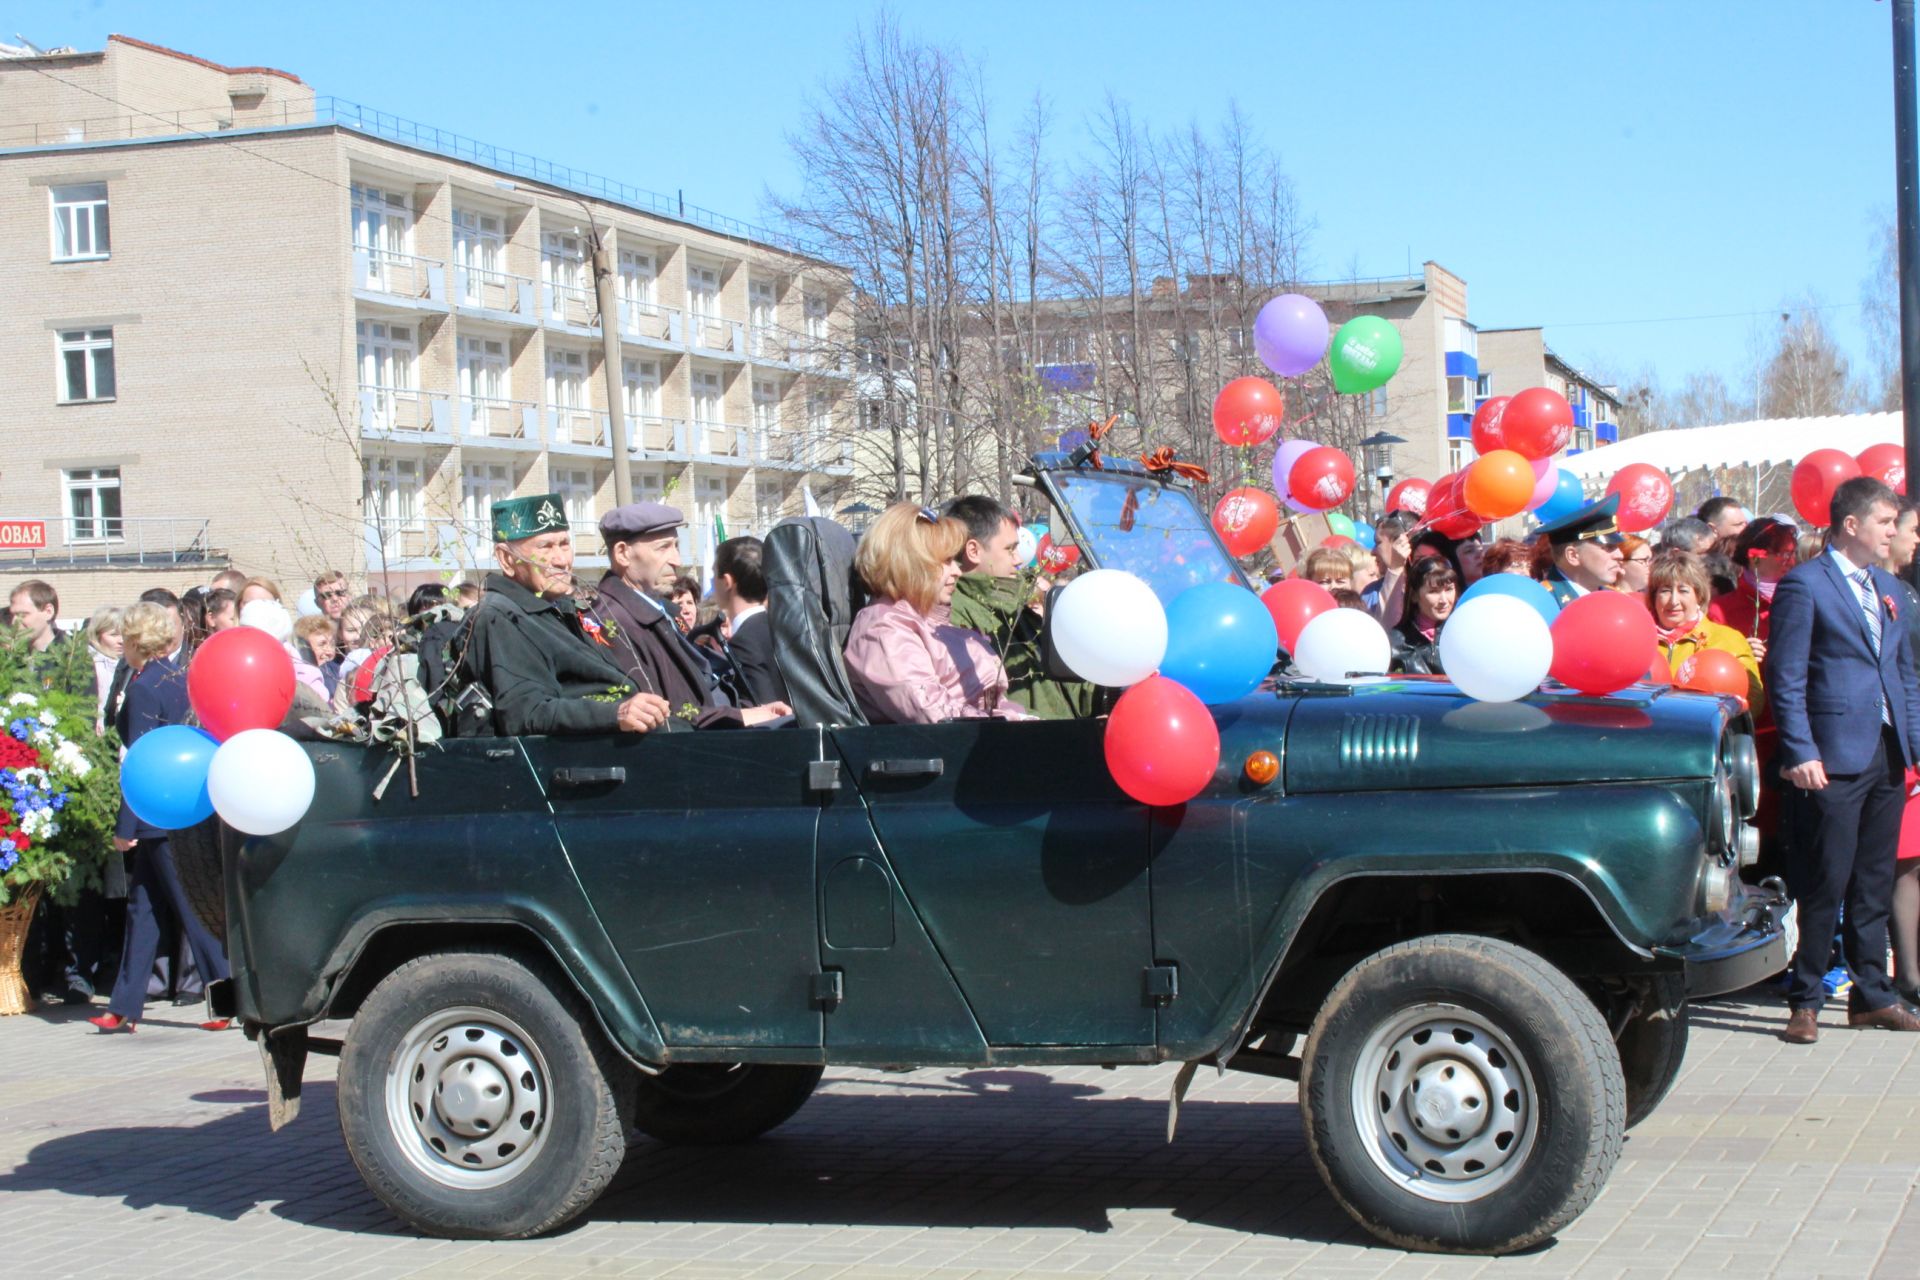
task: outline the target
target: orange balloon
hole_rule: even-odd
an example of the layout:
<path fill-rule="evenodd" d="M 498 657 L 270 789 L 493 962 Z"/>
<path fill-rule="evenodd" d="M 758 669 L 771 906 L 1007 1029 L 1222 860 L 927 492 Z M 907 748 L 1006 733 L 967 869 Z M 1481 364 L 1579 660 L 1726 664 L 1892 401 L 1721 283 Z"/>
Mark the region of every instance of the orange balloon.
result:
<path fill-rule="evenodd" d="M 1722 650 L 1700 649 L 1683 661 L 1675 674 L 1675 686 L 1693 691 L 1734 696 L 1745 708 L 1749 685 L 1747 673 L 1735 656 Z"/>
<path fill-rule="evenodd" d="M 1517 451 L 1497 449 L 1483 455 L 1466 469 L 1461 484 L 1461 498 L 1466 509 L 1484 520 L 1501 520 L 1524 511 L 1531 498 L 1537 479 L 1528 460 Z"/>

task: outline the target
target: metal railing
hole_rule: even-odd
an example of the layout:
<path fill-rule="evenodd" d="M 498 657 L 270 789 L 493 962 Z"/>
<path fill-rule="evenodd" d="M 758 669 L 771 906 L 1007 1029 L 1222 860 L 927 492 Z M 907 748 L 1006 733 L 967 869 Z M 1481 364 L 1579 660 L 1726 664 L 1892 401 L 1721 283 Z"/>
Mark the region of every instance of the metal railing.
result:
<path fill-rule="evenodd" d="M 535 281 L 530 278 L 500 271 L 456 265 L 454 295 L 456 304 L 464 308 L 479 309 L 522 315 L 532 322 L 532 300 Z"/>
<path fill-rule="evenodd" d="M 549 283 L 544 286 L 546 291 L 546 316 L 551 321 L 583 328 L 595 327 L 597 306 L 593 291 L 581 285 Z"/>
<path fill-rule="evenodd" d="M 362 431 L 413 432 L 430 433 L 436 429 L 428 397 L 416 388 L 401 388 L 362 383 L 359 387 L 360 421 Z"/>
<path fill-rule="evenodd" d="M 708 314 L 693 313 L 688 316 L 687 331 L 688 346 L 694 349 L 744 355 L 744 326 L 739 322 Z"/>
<path fill-rule="evenodd" d="M 460 400 L 460 414 L 465 436 L 525 441 L 538 444 L 538 407 L 531 402 L 486 398 L 474 398 Z"/>
<path fill-rule="evenodd" d="M 444 303 L 445 264 L 438 260 L 354 243 L 353 248 L 357 287 L 371 291 Z"/>
<path fill-rule="evenodd" d="M 567 445 L 601 448 L 607 447 L 609 442 L 609 424 L 606 416 L 592 410 L 572 407 L 555 406 L 548 408 L 548 429 L 547 442 L 550 446 Z"/>
<path fill-rule="evenodd" d="M 686 201 L 683 192 L 668 194 L 634 186 L 513 149 L 496 146 L 334 96 L 317 96 L 310 104 L 296 100 L 261 109 L 238 111 L 228 104 L 168 112 L 139 112 L 127 115 L 78 117 L 0 127 L 0 147 L 22 147 L 193 134 L 214 136 L 235 129 L 332 125 L 698 226 L 728 237 L 758 242 L 818 258 L 825 255 L 820 245 L 776 228 L 737 219 Z"/>
<path fill-rule="evenodd" d="M 686 454 L 686 424 L 684 420 L 656 415 L 631 415 L 628 422 L 629 450 L 635 452 Z"/>
<path fill-rule="evenodd" d="M 210 519 L 198 517 L 143 517 L 99 516 L 51 518 L 46 522 L 50 532 L 57 530 L 62 545 L 41 549 L 0 549 L 0 561 L 52 566 L 81 567 L 106 566 L 149 566 L 224 563 L 226 552 L 209 547 Z"/>
<path fill-rule="evenodd" d="M 657 304 L 624 299 L 619 305 L 620 314 L 619 327 L 623 336 L 682 346 L 684 330 L 682 314 L 678 309 Z"/>

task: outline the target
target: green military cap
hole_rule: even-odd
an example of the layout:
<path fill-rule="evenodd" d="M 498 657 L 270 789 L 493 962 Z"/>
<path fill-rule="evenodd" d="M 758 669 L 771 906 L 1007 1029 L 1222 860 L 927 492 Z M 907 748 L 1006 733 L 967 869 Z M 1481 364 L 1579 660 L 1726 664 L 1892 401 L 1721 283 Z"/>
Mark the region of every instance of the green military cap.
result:
<path fill-rule="evenodd" d="M 514 498 L 493 502 L 491 509 L 493 533 L 495 542 L 509 542 L 529 538 L 554 530 L 565 530 L 569 527 L 561 499 L 555 494 L 548 493 Z"/>
<path fill-rule="evenodd" d="M 1617 539 L 1620 531 L 1617 522 L 1619 494 L 1610 494 L 1604 498 L 1538 529 L 1537 534 L 1557 546 L 1581 541 L 1598 540 L 1608 544 Z"/>

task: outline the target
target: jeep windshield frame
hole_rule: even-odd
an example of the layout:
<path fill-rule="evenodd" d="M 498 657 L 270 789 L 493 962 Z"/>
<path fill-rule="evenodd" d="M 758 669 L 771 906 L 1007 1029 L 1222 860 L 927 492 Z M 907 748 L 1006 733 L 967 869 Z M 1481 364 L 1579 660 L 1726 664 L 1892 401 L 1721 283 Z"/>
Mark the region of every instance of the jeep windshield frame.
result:
<path fill-rule="evenodd" d="M 1034 477 L 1092 568 L 1122 569 L 1144 580 L 1165 606 L 1188 588 L 1208 582 L 1231 582 L 1257 590 L 1230 556 L 1184 483 L 1168 483 L 1133 464 L 1108 466 L 1106 470 L 1048 465 L 1037 458 Z"/>

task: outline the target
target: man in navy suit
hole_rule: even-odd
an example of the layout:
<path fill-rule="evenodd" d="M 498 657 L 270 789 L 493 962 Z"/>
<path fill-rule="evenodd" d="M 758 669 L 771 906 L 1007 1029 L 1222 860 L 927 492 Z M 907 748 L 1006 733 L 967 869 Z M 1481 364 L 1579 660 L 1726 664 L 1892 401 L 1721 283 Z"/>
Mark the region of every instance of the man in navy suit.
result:
<path fill-rule="evenodd" d="M 1799 792 L 1789 879 L 1800 909 L 1800 941 L 1790 970 L 1788 1042 L 1813 1044 L 1836 923 L 1844 902 L 1843 948 L 1853 978 L 1848 1025 L 1920 1032 L 1920 1016 L 1901 1002 L 1886 971 L 1887 926 L 1907 771 L 1920 757 L 1920 674 L 1895 602 L 1901 598 L 1892 577 L 1876 566 L 1887 554 L 1897 521 L 1897 497 L 1880 481 L 1864 476 L 1841 484 L 1830 502 L 1830 550 L 1796 568 L 1780 581 L 1774 598 L 1767 655 L 1767 689 L 1779 733 L 1781 773 Z"/>

